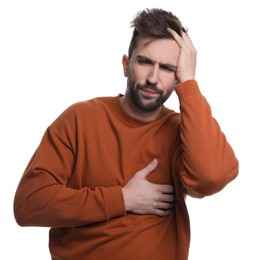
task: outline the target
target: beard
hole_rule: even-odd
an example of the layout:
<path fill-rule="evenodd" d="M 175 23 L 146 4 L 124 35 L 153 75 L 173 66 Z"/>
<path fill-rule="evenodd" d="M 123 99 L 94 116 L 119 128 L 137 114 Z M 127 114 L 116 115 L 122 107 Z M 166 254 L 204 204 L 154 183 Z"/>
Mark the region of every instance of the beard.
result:
<path fill-rule="evenodd" d="M 148 82 L 144 84 L 137 84 L 135 85 L 134 81 L 131 80 L 130 76 L 128 76 L 127 83 L 127 87 L 129 91 L 132 103 L 141 110 L 145 112 L 151 112 L 155 111 L 165 103 L 166 101 L 170 96 L 174 88 L 174 86 L 172 89 L 165 93 L 157 88 L 156 85 L 151 84 Z M 156 100 L 149 102 L 145 102 L 143 101 L 148 101 L 152 99 L 153 98 L 146 97 L 142 97 L 140 93 L 139 94 L 139 89 L 149 89 L 154 91 L 159 95 L 156 99 Z"/>

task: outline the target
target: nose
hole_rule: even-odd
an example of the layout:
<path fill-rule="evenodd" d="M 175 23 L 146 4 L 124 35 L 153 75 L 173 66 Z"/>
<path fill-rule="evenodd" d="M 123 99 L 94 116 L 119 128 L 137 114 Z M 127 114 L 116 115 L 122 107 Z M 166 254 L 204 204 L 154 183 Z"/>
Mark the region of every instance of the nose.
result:
<path fill-rule="evenodd" d="M 155 66 L 152 66 L 147 77 L 147 81 L 150 83 L 155 85 L 156 84 L 159 82 L 159 66 L 156 64 L 153 65 Z"/>

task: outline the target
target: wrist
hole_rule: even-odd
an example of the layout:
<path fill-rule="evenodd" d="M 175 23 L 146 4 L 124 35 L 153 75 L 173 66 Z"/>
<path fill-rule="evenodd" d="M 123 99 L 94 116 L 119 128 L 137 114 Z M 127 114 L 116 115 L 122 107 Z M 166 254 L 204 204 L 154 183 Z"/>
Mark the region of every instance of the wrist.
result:
<path fill-rule="evenodd" d="M 131 207 L 130 205 L 130 201 L 127 189 L 123 187 L 122 190 L 124 202 L 125 209 L 126 213 L 128 210 L 129 212 Z"/>

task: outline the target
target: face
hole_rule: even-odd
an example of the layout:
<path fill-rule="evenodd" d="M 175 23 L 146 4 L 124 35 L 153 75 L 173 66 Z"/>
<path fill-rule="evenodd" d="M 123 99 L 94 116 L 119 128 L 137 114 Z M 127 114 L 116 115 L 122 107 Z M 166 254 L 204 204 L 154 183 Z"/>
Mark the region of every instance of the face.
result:
<path fill-rule="evenodd" d="M 174 89 L 176 81 L 175 73 L 176 71 L 179 54 L 179 47 L 175 41 L 171 39 L 159 39 L 144 38 L 140 39 L 136 49 L 134 51 L 130 60 L 125 55 L 123 58 L 123 64 L 125 75 L 127 78 L 127 89 L 126 94 L 132 103 L 139 109 L 145 112 L 151 112 L 157 110 L 169 97 Z"/>

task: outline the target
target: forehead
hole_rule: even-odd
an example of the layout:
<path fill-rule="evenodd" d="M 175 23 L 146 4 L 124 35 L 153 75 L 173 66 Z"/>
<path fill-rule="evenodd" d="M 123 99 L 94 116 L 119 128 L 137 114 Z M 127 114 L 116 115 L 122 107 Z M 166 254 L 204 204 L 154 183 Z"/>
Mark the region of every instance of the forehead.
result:
<path fill-rule="evenodd" d="M 175 40 L 171 39 L 167 39 L 163 38 L 164 39 L 144 38 L 140 38 L 138 42 L 137 47 L 134 49 L 132 57 L 134 60 L 139 55 L 145 56 L 157 62 L 164 63 L 169 63 L 176 66 L 177 64 L 178 59 L 180 51 L 180 49 L 178 45 Z"/>

